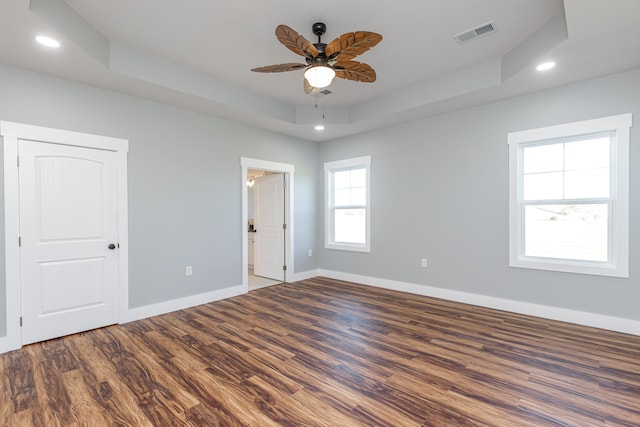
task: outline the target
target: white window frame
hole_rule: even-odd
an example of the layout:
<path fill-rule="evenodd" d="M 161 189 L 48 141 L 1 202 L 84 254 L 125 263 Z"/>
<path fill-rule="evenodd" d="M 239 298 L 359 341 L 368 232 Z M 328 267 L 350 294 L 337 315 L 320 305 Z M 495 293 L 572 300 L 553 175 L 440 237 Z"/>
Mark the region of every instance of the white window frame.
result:
<path fill-rule="evenodd" d="M 632 114 L 619 115 L 523 131 L 508 133 L 509 157 L 509 266 L 515 267 L 615 277 L 629 278 L 629 129 L 632 125 Z M 567 139 L 572 137 L 593 135 L 606 132 L 613 133 L 611 152 L 611 181 L 609 227 L 608 235 L 610 256 L 607 262 L 583 261 L 554 258 L 524 256 L 524 233 L 523 160 L 522 151 L 525 146 L 538 142 Z"/>
<path fill-rule="evenodd" d="M 363 252 L 370 252 L 370 212 L 371 208 L 370 191 L 370 173 L 371 155 L 361 157 L 329 162 L 324 163 L 325 179 L 325 248 L 339 250 Z M 352 243 L 335 242 L 333 238 L 334 234 L 334 212 L 335 208 L 333 205 L 333 176 L 335 172 L 362 168 L 366 168 L 366 205 L 348 206 L 351 208 L 365 208 L 365 244 Z"/>

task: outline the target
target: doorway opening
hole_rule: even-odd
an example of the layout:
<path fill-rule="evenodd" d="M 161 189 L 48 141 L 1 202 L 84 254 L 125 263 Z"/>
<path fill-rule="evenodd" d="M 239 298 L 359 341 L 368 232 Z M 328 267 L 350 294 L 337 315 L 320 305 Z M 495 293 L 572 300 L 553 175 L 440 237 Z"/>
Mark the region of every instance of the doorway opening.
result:
<path fill-rule="evenodd" d="M 282 283 L 285 279 L 284 261 L 285 249 L 285 227 L 286 221 L 284 207 L 285 198 L 284 193 L 286 185 L 284 173 L 252 169 L 247 171 L 248 241 L 248 291 Z"/>
<path fill-rule="evenodd" d="M 243 287 L 247 291 L 288 281 L 293 272 L 293 184 L 294 166 L 287 164 L 242 157 L 241 161 L 242 171 L 241 177 L 242 193 L 242 269 Z"/>

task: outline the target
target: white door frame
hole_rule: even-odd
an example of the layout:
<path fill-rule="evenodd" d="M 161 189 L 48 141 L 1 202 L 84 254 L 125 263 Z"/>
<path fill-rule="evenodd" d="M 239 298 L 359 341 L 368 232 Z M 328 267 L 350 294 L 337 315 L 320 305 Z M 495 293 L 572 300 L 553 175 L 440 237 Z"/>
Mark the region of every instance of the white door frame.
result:
<path fill-rule="evenodd" d="M 18 243 L 20 214 L 19 210 L 18 141 L 24 139 L 50 143 L 106 150 L 116 152 L 118 218 L 118 242 L 120 246 L 118 253 L 118 322 L 125 321 L 128 308 L 128 240 L 127 167 L 128 140 L 43 127 L 4 121 L 0 121 L 0 135 L 3 139 L 4 151 L 4 192 L 5 214 L 5 262 L 6 274 L 5 278 L 6 292 L 6 337 L 0 337 L 0 353 L 20 348 L 22 344 L 22 336 L 20 326 L 21 302 L 20 253 Z"/>
<path fill-rule="evenodd" d="M 247 199 L 248 195 L 247 189 L 248 169 L 254 169 L 282 173 L 285 175 L 286 188 L 285 189 L 285 218 L 287 226 L 285 233 L 285 264 L 287 268 L 284 277 L 286 281 L 294 275 L 294 258 L 293 254 L 294 244 L 294 218 L 293 214 L 294 200 L 294 179 L 295 165 L 242 157 L 241 158 L 242 217 L 242 262 L 241 266 L 242 270 L 242 282 L 243 292 L 248 292 L 248 203 Z"/>

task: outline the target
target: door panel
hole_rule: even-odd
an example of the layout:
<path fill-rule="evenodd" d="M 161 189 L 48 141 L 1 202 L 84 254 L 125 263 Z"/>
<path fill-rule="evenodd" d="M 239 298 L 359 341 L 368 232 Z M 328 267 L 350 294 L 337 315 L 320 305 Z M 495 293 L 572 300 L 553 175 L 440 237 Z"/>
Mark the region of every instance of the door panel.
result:
<path fill-rule="evenodd" d="M 254 235 L 254 275 L 285 281 L 283 268 L 285 260 L 284 252 L 285 242 L 284 238 L 285 232 L 283 225 L 285 221 L 284 196 L 284 174 L 275 174 L 256 178 L 254 189 L 254 224 L 256 231 Z"/>
<path fill-rule="evenodd" d="M 95 189 L 101 187 L 101 182 L 104 171 L 104 164 L 90 160 L 74 158 L 56 157 L 41 157 L 35 159 L 35 169 L 39 181 L 36 185 L 36 197 L 38 201 L 38 238 L 39 242 L 54 241 L 61 241 L 66 239 L 81 240 L 101 238 L 103 232 L 103 215 L 102 192 Z"/>
<path fill-rule="evenodd" d="M 115 152 L 102 150 L 19 140 L 20 216 L 23 335 L 23 344 L 39 341 L 117 323 L 117 250 L 109 250 L 108 245 L 117 241 L 117 185 Z"/>
<path fill-rule="evenodd" d="M 38 312 L 43 316 L 47 316 L 74 310 L 82 309 L 103 304 L 104 297 L 101 285 L 104 274 L 104 258 L 95 258 L 93 259 L 69 260 L 50 262 L 42 262 L 38 264 L 39 270 L 36 283 L 38 287 L 36 295 L 40 295 Z"/>

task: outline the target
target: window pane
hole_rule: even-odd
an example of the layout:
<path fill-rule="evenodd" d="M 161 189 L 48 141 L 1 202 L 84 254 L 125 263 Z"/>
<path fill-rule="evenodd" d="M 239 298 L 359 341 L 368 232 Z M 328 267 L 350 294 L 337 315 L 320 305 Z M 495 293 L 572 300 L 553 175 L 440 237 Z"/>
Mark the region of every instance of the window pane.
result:
<path fill-rule="evenodd" d="M 348 243 L 365 244 L 365 209 L 336 209 L 334 212 L 334 241 L 337 243 Z"/>
<path fill-rule="evenodd" d="M 351 200 L 350 193 L 351 195 L 351 190 L 347 188 L 348 189 L 336 189 L 334 192 L 334 206 L 347 206 L 351 205 Z"/>
<path fill-rule="evenodd" d="M 524 176 L 523 189 L 523 196 L 524 200 L 548 200 L 563 199 L 563 176 L 562 172 L 553 172 L 551 173 L 539 173 Z"/>
<path fill-rule="evenodd" d="M 346 171 L 340 171 L 334 172 L 333 178 L 334 188 L 346 188 L 350 187 L 350 171 L 348 170 Z"/>
<path fill-rule="evenodd" d="M 525 225 L 524 256 L 607 262 L 608 258 L 608 204 L 583 204 L 581 205 L 531 205 L 525 206 Z"/>
<path fill-rule="evenodd" d="M 525 147 L 523 150 L 523 159 L 524 167 L 523 171 L 525 174 L 534 173 L 558 171 L 563 170 L 563 144 L 551 144 L 549 145 L 545 145 L 529 147 Z"/>
<path fill-rule="evenodd" d="M 355 169 L 351 171 L 351 186 L 354 187 L 365 187 L 366 185 L 366 171 L 365 167 L 360 169 Z"/>
<path fill-rule="evenodd" d="M 357 206 L 365 206 L 366 204 L 366 189 L 364 188 L 353 188 L 351 191 L 351 204 Z"/>
<path fill-rule="evenodd" d="M 369 214 L 368 207 L 369 173 L 370 155 L 356 158 L 324 163 L 325 177 L 325 195 L 327 202 L 325 208 L 325 215 L 327 219 L 325 233 L 325 247 L 329 249 L 344 250 L 363 252 L 370 252 L 370 244 L 369 240 L 370 224 L 366 219 Z"/>
<path fill-rule="evenodd" d="M 610 137 L 571 142 L 565 144 L 565 163 L 564 168 L 567 170 L 593 169 L 608 168 L 610 163 Z"/>
<path fill-rule="evenodd" d="M 598 169 L 571 171 L 565 172 L 565 199 L 591 198 L 609 198 L 610 171 L 607 167 L 606 169 Z"/>

